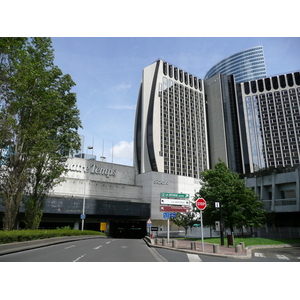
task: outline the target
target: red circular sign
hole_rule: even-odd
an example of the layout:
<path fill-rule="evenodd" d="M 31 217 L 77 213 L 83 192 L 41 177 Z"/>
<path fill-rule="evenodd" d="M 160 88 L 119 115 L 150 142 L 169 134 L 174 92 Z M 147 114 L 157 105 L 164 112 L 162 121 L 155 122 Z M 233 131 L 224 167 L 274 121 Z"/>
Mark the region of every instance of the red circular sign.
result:
<path fill-rule="evenodd" d="M 196 200 L 196 205 L 198 209 L 203 210 L 206 208 L 206 201 L 202 198 L 200 198 Z"/>

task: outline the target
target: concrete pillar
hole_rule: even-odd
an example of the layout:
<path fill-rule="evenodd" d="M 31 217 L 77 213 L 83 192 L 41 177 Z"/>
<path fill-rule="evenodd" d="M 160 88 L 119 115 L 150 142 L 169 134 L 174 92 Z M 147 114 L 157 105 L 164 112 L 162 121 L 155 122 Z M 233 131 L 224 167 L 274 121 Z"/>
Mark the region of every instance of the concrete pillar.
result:
<path fill-rule="evenodd" d="M 213 253 L 220 253 L 220 245 L 218 244 L 213 244 Z"/>
<path fill-rule="evenodd" d="M 196 242 L 191 242 L 191 250 L 196 250 Z"/>
<path fill-rule="evenodd" d="M 177 248 L 178 246 L 178 241 L 176 240 L 172 240 L 172 246 L 173 248 Z"/>
<path fill-rule="evenodd" d="M 235 252 L 238 253 L 242 253 L 242 246 L 240 245 L 236 245 L 235 248 Z"/>

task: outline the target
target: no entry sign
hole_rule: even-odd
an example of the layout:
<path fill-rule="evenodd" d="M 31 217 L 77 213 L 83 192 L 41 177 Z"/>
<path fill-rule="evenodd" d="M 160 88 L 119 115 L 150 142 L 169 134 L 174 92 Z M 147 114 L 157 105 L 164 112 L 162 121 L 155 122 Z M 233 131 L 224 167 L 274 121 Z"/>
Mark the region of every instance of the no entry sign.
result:
<path fill-rule="evenodd" d="M 198 198 L 196 201 L 196 207 L 200 210 L 204 210 L 206 207 L 206 201 L 202 198 Z"/>

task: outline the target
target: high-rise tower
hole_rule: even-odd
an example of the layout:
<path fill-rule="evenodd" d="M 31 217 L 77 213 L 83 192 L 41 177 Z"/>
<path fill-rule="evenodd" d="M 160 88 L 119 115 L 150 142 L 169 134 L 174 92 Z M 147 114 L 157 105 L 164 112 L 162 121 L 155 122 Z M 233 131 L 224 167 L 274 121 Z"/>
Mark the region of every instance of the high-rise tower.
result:
<path fill-rule="evenodd" d="M 267 77 L 263 48 L 262 46 L 257 46 L 241 51 L 230 56 L 222 60 L 212 67 L 206 74 L 204 79 L 210 78 L 218 73 L 229 75 L 234 75 L 236 83 L 258 79 Z"/>
<path fill-rule="evenodd" d="M 154 63 L 144 69 L 139 93 L 135 125 L 135 164 L 138 174 L 146 173 L 151 171 L 197 178 L 199 178 L 200 172 L 208 168 L 208 151 L 206 117 L 203 81 L 195 76 L 173 65 L 159 59 Z"/>

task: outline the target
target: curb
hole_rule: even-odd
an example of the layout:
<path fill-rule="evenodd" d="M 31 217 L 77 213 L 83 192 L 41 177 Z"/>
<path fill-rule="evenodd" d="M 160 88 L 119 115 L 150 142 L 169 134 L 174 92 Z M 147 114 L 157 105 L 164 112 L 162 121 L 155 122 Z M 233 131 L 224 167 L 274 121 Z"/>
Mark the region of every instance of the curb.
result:
<path fill-rule="evenodd" d="M 238 259 L 251 259 L 252 257 L 252 250 L 258 249 L 277 248 L 295 247 L 299 247 L 300 245 L 300 244 L 285 244 L 271 245 L 267 245 L 249 246 L 245 248 L 246 250 L 246 254 L 234 255 L 221 254 L 217 253 L 212 253 L 197 251 L 184 249 L 180 249 L 171 247 L 154 244 L 154 240 L 150 239 L 149 237 L 145 237 L 144 240 L 147 244 L 149 247 L 153 247 L 158 248 L 167 249 L 175 251 L 188 253 L 197 254 L 219 257 L 231 258 Z"/>
<path fill-rule="evenodd" d="M 68 242 L 81 240 L 88 239 L 103 238 L 107 238 L 106 236 L 98 235 L 88 235 L 84 236 L 71 236 L 57 237 L 45 239 L 36 240 L 21 242 L 10 243 L 4 244 L 0 244 L 0 256 L 8 254 L 20 252 L 32 249 L 40 248 L 45 247 L 50 245 L 54 245 Z"/>

